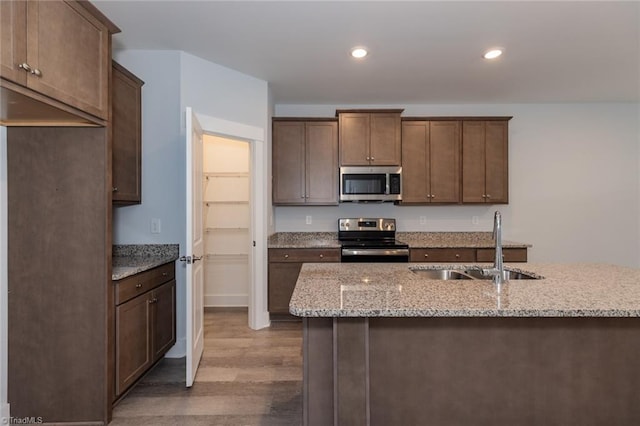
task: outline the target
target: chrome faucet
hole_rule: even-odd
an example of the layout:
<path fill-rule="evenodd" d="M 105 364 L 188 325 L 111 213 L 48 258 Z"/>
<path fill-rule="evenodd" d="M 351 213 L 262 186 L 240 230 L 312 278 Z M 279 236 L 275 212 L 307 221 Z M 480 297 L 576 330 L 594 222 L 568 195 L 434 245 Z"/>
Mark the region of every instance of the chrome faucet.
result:
<path fill-rule="evenodd" d="M 495 241 L 495 256 L 493 268 L 487 269 L 483 269 L 483 274 L 493 277 L 493 282 L 497 287 L 504 283 L 504 271 L 502 247 L 502 226 L 501 215 L 499 211 L 496 211 L 494 217 L 493 237 Z"/>

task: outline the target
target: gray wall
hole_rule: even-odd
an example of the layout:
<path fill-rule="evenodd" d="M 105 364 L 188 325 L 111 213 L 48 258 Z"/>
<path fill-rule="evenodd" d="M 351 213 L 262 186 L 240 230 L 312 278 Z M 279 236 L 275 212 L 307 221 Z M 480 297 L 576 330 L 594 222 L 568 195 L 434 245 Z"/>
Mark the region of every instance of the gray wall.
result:
<path fill-rule="evenodd" d="M 374 107 L 406 108 L 402 116 L 457 116 L 490 115 L 513 116 L 510 125 L 509 163 L 510 169 L 510 204 L 494 206 L 426 206 L 414 207 L 372 204 L 342 204 L 337 207 L 275 207 L 275 231 L 335 231 L 337 217 L 378 216 L 396 217 L 400 231 L 491 231 L 494 210 L 502 211 L 506 239 L 533 244 L 529 260 L 536 262 L 601 262 L 640 267 L 640 135 L 639 104 L 515 104 L 510 105 L 379 105 Z M 357 106 L 276 105 L 276 116 L 334 116 L 336 108 Z M 312 225 L 305 225 L 306 215 L 312 215 Z M 426 216 L 426 224 L 420 225 L 419 216 Z M 477 225 L 472 224 L 472 216 L 480 218 Z"/>
<path fill-rule="evenodd" d="M 180 253 L 184 254 L 186 240 L 185 151 L 185 107 L 190 106 L 196 113 L 265 129 L 269 122 L 268 86 L 265 82 L 182 52 L 174 51 L 156 51 L 131 50 L 114 52 L 115 59 L 145 82 L 142 90 L 143 120 L 142 205 L 114 208 L 114 244 L 143 244 L 180 243 Z M 185 349 L 185 267 L 178 261 L 176 270 L 177 292 L 177 343 L 169 356 L 183 356 Z M 162 233 L 153 235 L 150 230 L 151 218 L 161 218 Z"/>

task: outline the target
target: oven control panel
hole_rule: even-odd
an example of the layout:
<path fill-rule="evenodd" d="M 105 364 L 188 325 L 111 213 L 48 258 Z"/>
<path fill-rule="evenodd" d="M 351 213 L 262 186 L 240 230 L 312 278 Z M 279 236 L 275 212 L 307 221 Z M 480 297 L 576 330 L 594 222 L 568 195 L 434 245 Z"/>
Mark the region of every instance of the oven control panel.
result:
<path fill-rule="evenodd" d="M 339 221 L 339 231 L 391 231 L 396 231 L 396 224 L 395 219 L 391 218 L 341 218 Z"/>

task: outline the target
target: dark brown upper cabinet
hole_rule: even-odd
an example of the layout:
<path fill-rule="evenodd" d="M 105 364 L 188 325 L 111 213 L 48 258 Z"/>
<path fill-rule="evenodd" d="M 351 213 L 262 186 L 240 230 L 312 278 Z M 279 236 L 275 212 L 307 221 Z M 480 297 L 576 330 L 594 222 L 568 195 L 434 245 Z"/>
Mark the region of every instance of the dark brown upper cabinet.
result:
<path fill-rule="evenodd" d="M 401 110 L 338 110 L 340 137 L 340 165 L 345 166 L 373 165 L 378 166 L 401 166 Z"/>
<path fill-rule="evenodd" d="M 338 205 L 338 125 L 335 119 L 312 120 L 306 119 L 273 119 L 273 151 L 272 155 L 273 179 L 273 204 L 280 205 Z"/>
<path fill-rule="evenodd" d="M 141 110 L 141 93 L 144 82 L 116 62 L 113 62 L 112 87 L 112 131 L 113 145 L 112 169 L 113 203 L 118 205 L 141 204 L 141 129 L 142 125 Z"/>
<path fill-rule="evenodd" d="M 0 124 L 5 126 L 104 125 L 109 117 L 109 79 L 111 63 L 111 33 L 120 32 L 118 28 L 103 15 L 89 2 L 52 0 L 48 1 L 0 1 L 0 101 L 7 106 L 0 115 Z"/>
<path fill-rule="evenodd" d="M 460 121 L 402 121 L 402 161 L 403 177 L 402 204 L 421 203 L 460 203 Z"/>
<path fill-rule="evenodd" d="M 462 124 L 462 203 L 508 204 L 508 118 L 501 120 L 465 120 Z"/>

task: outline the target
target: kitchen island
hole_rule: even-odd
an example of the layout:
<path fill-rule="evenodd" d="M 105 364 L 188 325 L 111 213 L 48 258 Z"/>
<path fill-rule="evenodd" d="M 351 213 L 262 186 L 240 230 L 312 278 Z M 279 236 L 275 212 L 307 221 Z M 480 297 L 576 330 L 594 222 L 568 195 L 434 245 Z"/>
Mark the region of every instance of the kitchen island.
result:
<path fill-rule="evenodd" d="M 568 265 L 518 263 L 516 267 L 542 278 L 535 280 L 513 280 L 502 285 L 499 292 L 490 280 L 435 280 L 426 278 L 410 269 L 434 269 L 441 265 L 410 264 L 303 264 L 290 304 L 290 313 L 303 317 L 304 337 L 304 424 L 378 425 L 539 424 L 640 424 L 640 361 L 640 270 L 609 265 L 580 264 Z M 468 265 L 447 265 L 453 269 L 467 269 Z"/>

